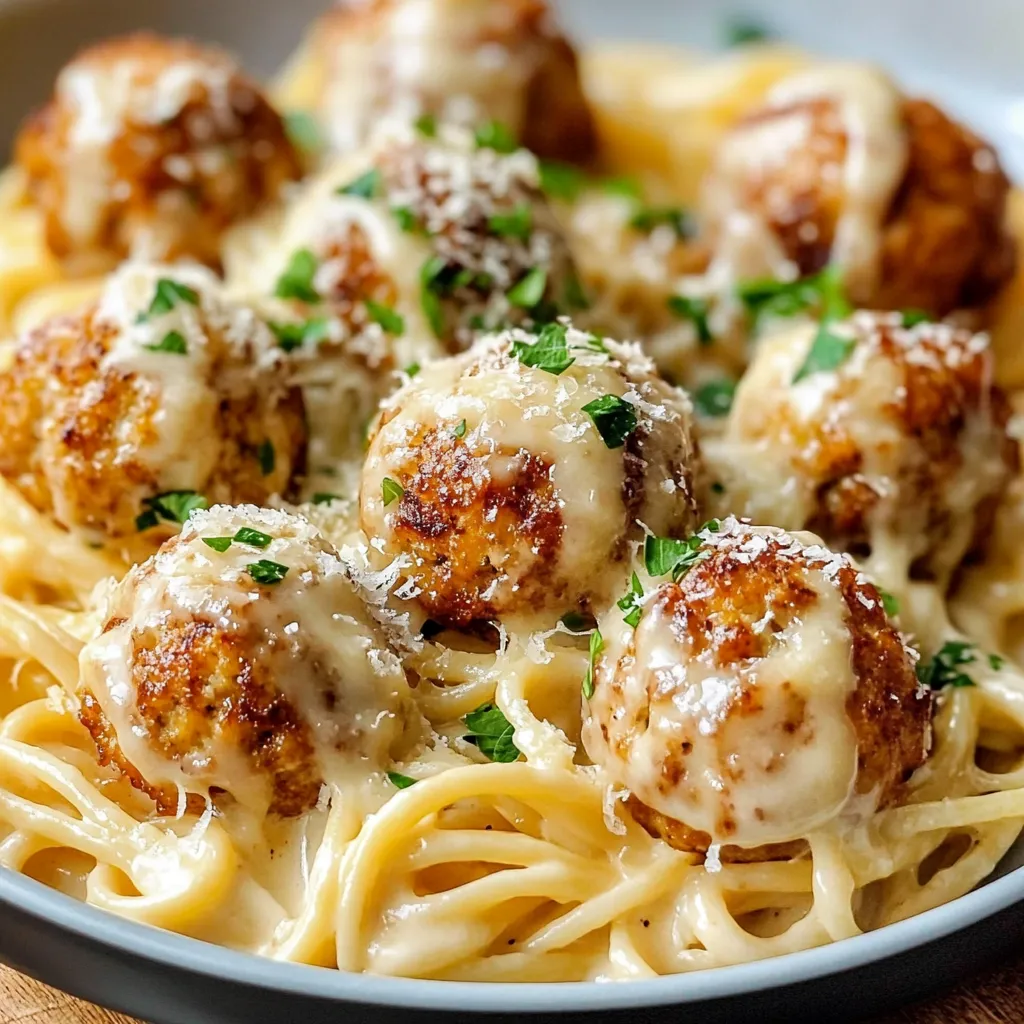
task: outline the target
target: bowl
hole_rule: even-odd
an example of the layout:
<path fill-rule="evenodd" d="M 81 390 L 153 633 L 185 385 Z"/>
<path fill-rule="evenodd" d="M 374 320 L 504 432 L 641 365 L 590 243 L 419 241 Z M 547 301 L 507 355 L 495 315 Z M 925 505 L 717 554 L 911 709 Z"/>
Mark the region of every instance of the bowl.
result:
<path fill-rule="evenodd" d="M 116 918 L 57 893 L 28 878 L 0 868 L 0 961 L 72 994 L 160 1024 L 213 1024 L 299 1021 L 312 1024 L 340 1019 L 356 1023 L 485 1016 L 499 1022 L 539 1014 L 627 1021 L 700 1019 L 704 1024 L 808 1020 L 859 1021 L 951 983 L 1012 949 L 1024 938 L 1024 841 L 1018 841 L 988 881 L 958 900 L 876 932 L 771 960 L 627 984 L 473 984 L 384 978 L 268 961 Z M 576 37 L 667 41 L 714 48 L 726 17 L 754 17 L 802 47 L 883 62 L 910 88 L 933 95 L 995 142 L 1011 175 L 1024 180 L 1024 95 L 1016 95 L 1024 8 L 1013 0 L 967 5 L 951 0 L 869 0 L 837 10 L 814 0 L 778 0 L 725 7 L 713 0 L 562 0 L 560 13 Z M 325 5 L 316 0 L 148 0 L 1 0 L 0 16 L 0 138 L 9 143 L 23 115 L 48 94 L 55 72 L 82 44 L 136 27 L 196 36 L 226 44 L 257 74 L 269 75 L 297 43 L 307 22 Z"/>

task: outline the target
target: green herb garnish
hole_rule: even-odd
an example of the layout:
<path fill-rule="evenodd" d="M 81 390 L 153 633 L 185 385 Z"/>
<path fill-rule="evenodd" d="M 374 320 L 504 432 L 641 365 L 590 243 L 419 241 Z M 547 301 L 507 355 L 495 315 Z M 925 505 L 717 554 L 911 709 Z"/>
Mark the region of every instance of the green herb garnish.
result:
<path fill-rule="evenodd" d="M 707 532 L 716 533 L 721 529 L 719 520 L 710 520 L 702 526 L 701 530 L 684 540 L 662 537 L 648 536 L 645 541 L 644 554 L 646 571 L 653 577 L 669 575 L 677 582 L 703 557 L 702 547 L 703 543 L 702 533 Z"/>
<path fill-rule="evenodd" d="M 443 276 L 448 272 L 448 263 L 442 256 L 433 256 L 424 263 L 420 271 L 421 289 L 421 306 L 435 335 L 440 338 L 444 332 L 444 316 L 440 296 L 448 290 Z"/>
<path fill-rule="evenodd" d="M 489 229 L 498 236 L 514 238 L 525 242 L 529 239 L 532 228 L 532 209 L 528 203 L 520 203 L 511 212 L 500 212 L 490 215 L 488 219 Z"/>
<path fill-rule="evenodd" d="M 368 199 L 374 198 L 380 190 L 381 182 L 381 174 L 378 168 L 372 168 L 354 180 L 336 190 L 339 195 L 353 196 Z"/>
<path fill-rule="evenodd" d="M 421 365 L 417 362 L 413 362 L 405 367 L 402 372 L 411 379 L 416 377 L 421 372 Z"/>
<path fill-rule="evenodd" d="M 154 296 L 147 310 L 137 316 L 136 322 L 143 322 L 153 317 L 164 315 L 169 312 L 181 301 L 195 306 L 199 305 L 199 297 L 196 291 L 187 286 L 168 278 L 159 278 L 156 283 Z"/>
<path fill-rule="evenodd" d="M 692 322 L 696 331 L 699 344 L 705 346 L 712 344 L 714 340 L 708 321 L 709 305 L 706 299 L 693 297 L 676 295 L 669 298 L 667 304 L 670 311 L 677 317 Z"/>
<path fill-rule="evenodd" d="M 480 125 L 475 132 L 475 139 L 477 147 L 491 149 L 502 154 L 509 154 L 518 150 L 518 143 L 513 133 L 506 125 L 493 120 Z"/>
<path fill-rule="evenodd" d="M 543 267 L 538 266 L 531 269 L 513 286 L 507 294 L 507 299 L 512 305 L 527 309 L 535 307 L 543 298 L 547 284 L 547 270 Z"/>
<path fill-rule="evenodd" d="M 147 350 L 155 352 L 160 352 L 183 355 L 187 355 L 187 347 L 186 340 L 180 332 L 176 331 L 169 331 L 158 344 L 142 346 Z"/>
<path fill-rule="evenodd" d="M 463 419 L 453 428 L 451 432 L 453 436 L 460 439 L 465 436 L 467 429 L 467 423 L 465 419 Z"/>
<path fill-rule="evenodd" d="M 633 571 L 629 591 L 617 603 L 617 607 L 625 613 L 624 621 L 633 628 L 637 626 L 642 614 L 642 607 L 640 602 L 644 595 L 643 587 L 637 574 Z"/>
<path fill-rule="evenodd" d="M 960 667 L 973 663 L 976 659 L 976 648 L 971 642 L 949 641 L 943 645 L 930 662 L 919 662 L 917 666 L 917 676 L 921 683 L 937 690 L 950 686 L 958 688 L 976 686 L 975 682 L 966 674 L 960 671 Z"/>
<path fill-rule="evenodd" d="M 427 138 L 435 138 L 437 134 L 437 121 L 436 116 L 432 113 L 427 112 L 422 114 L 415 119 L 413 123 L 416 130 L 423 136 Z"/>
<path fill-rule="evenodd" d="M 535 343 L 512 341 L 511 353 L 522 365 L 536 368 L 558 376 L 576 361 L 569 353 L 567 342 L 567 328 L 564 324 L 553 323 L 545 326 L 541 331 Z"/>
<path fill-rule="evenodd" d="M 307 345 L 317 345 L 328 336 L 328 320 L 324 318 L 314 318 L 305 321 L 295 322 L 268 322 L 268 325 L 277 338 L 279 346 L 287 353 Z"/>
<path fill-rule="evenodd" d="M 604 180 L 601 184 L 603 189 L 606 193 L 635 201 L 642 201 L 642 187 L 636 178 L 628 176 L 616 176 Z"/>
<path fill-rule="evenodd" d="M 257 456 L 262 475 L 267 476 L 273 473 L 276 465 L 276 452 L 272 443 L 269 439 L 263 441 L 257 449 Z"/>
<path fill-rule="evenodd" d="M 394 336 L 399 337 L 405 333 L 405 319 L 391 307 L 376 302 L 367 298 L 364 303 L 369 318 L 386 332 Z"/>
<path fill-rule="evenodd" d="M 282 581 L 289 571 L 288 567 L 273 561 L 262 559 L 246 566 L 246 570 L 255 582 L 262 585 L 274 585 Z"/>
<path fill-rule="evenodd" d="M 988 662 L 993 671 L 1000 671 L 1005 665 L 1005 659 L 1001 656 L 991 652 L 988 656 Z"/>
<path fill-rule="evenodd" d="M 492 703 L 486 703 L 461 719 L 469 731 L 464 739 L 478 747 L 482 753 L 492 761 L 499 763 L 511 763 L 518 759 L 520 752 L 514 742 L 514 729 L 497 706 Z"/>
<path fill-rule="evenodd" d="M 324 148 L 323 138 L 319 124 L 315 117 L 309 113 L 302 111 L 294 111 L 284 114 L 284 120 L 286 134 L 294 146 L 307 154 L 314 155 Z"/>
<path fill-rule="evenodd" d="M 880 592 L 881 601 L 884 611 L 887 616 L 893 617 L 898 615 L 900 611 L 900 602 L 896 596 L 886 591 L 882 590 Z"/>
<path fill-rule="evenodd" d="M 918 324 L 931 321 L 931 316 L 925 311 L 918 309 L 907 309 L 901 311 L 901 326 L 906 329 L 912 328 Z"/>
<path fill-rule="evenodd" d="M 410 233 L 417 232 L 420 228 L 419 221 L 416 215 L 410 207 L 392 207 L 391 212 L 403 232 Z"/>
<path fill-rule="evenodd" d="M 608 448 L 615 449 L 622 446 L 627 438 L 635 429 L 637 425 L 636 413 L 631 405 L 618 396 L 608 394 L 592 401 L 582 407 L 582 411 L 589 415 Z"/>
<path fill-rule="evenodd" d="M 849 358 L 856 344 L 855 339 L 836 334 L 827 322 L 820 325 L 810 349 L 803 363 L 794 375 L 792 382 L 794 384 L 815 373 L 835 370 Z"/>
<path fill-rule="evenodd" d="M 242 527 L 236 533 L 233 538 L 235 542 L 245 544 L 256 547 L 262 550 L 269 546 L 273 538 L 270 535 L 249 527 Z"/>
<path fill-rule="evenodd" d="M 576 200 L 585 187 L 587 180 L 584 173 L 571 165 L 555 161 L 541 160 L 539 164 L 539 175 L 541 188 L 549 197 L 571 202 Z"/>
<path fill-rule="evenodd" d="M 728 415 L 731 409 L 737 385 L 734 381 L 723 379 L 708 382 L 698 387 L 693 394 L 694 405 L 699 414 L 708 417 L 716 418 Z"/>
<path fill-rule="evenodd" d="M 770 316 L 784 318 L 793 316 L 807 309 L 815 308 L 822 320 L 842 319 L 850 314 L 851 308 L 843 292 L 841 273 L 835 265 L 829 265 L 818 273 L 790 282 L 784 282 L 771 279 L 760 279 L 741 282 L 737 289 L 737 294 L 746 307 L 756 326 L 761 317 Z"/>
<path fill-rule="evenodd" d="M 343 500 L 341 495 L 329 492 L 316 492 L 312 497 L 313 504 L 318 505 L 322 505 L 329 504 L 337 500 Z"/>
<path fill-rule="evenodd" d="M 384 506 L 386 507 L 403 496 L 404 490 L 401 485 L 391 478 L 385 477 L 382 482 L 382 497 Z"/>
<path fill-rule="evenodd" d="M 389 781 L 398 789 L 405 789 L 410 787 L 420 780 L 417 780 L 400 773 L 390 771 L 386 773 Z"/>
<path fill-rule="evenodd" d="M 724 42 L 727 47 L 736 47 L 765 41 L 772 38 L 772 33 L 761 24 L 757 22 L 743 18 L 737 18 L 728 22 L 724 29 Z"/>
<path fill-rule="evenodd" d="M 278 279 L 275 286 L 275 295 L 280 298 L 291 298 L 311 303 L 319 301 L 320 297 L 312 283 L 318 267 L 318 260 L 311 250 L 303 248 L 295 251 L 291 256 L 288 264 Z"/>
<path fill-rule="evenodd" d="M 166 492 L 144 500 L 143 504 L 145 511 L 136 518 L 136 527 L 140 532 L 157 525 L 160 520 L 181 524 L 185 523 L 194 510 L 208 508 L 207 500 L 197 492 L 189 490 L 179 490 Z"/>
<path fill-rule="evenodd" d="M 233 541 L 232 537 L 215 537 L 207 538 L 205 537 L 201 539 L 205 545 L 218 552 L 223 553 L 229 549 Z"/>
<path fill-rule="evenodd" d="M 632 228 L 638 231 L 648 233 L 660 226 L 667 226 L 671 227 L 679 239 L 689 239 L 695 234 L 695 226 L 692 218 L 686 210 L 678 207 L 652 207 L 642 207 L 633 215 L 629 223 Z"/>
<path fill-rule="evenodd" d="M 589 644 L 589 657 L 588 666 L 582 684 L 582 694 L 588 700 L 592 698 L 595 690 L 594 681 L 594 673 L 597 659 L 604 647 L 602 634 L 596 627 L 591 634 Z"/>

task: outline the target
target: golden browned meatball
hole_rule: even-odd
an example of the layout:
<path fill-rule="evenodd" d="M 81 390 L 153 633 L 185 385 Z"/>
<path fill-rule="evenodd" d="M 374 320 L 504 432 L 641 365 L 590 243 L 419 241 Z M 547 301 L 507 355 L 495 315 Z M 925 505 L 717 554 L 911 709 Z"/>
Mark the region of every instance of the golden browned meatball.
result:
<path fill-rule="evenodd" d="M 98 303 L 81 313 L 52 320 L 19 341 L 10 367 L 0 374 L 0 471 L 35 505 L 67 529 L 85 531 L 92 539 L 125 538 L 154 527 L 153 540 L 177 526 L 191 508 L 215 501 L 266 502 L 271 495 L 287 493 L 304 460 L 306 439 L 301 396 L 284 375 L 282 355 L 270 330 L 248 309 L 225 301 L 214 276 L 201 268 L 127 263 L 111 276 Z"/>
<path fill-rule="evenodd" d="M 428 139 L 407 126 L 379 137 L 366 152 L 338 161 L 308 186 L 290 210 L 276 244 L 260 253 L 257 239 L 239 247 L 255 257 L 248 268 L 237 268 L 250 291 L 270 293 L 292 302 L 299 316 L 333 316 L 348 338 L 379 330 L 391 335 L 401 356 L 412 361 L 433 351 L 465 349 L 478 332 L 513 323 L 546 321 L 558 312 L 570 312 L 584 304 L 568 245 L 538 185 L 537 160 L 524 149 L 508 154 L 477 146 L 469 133 L 447 126 Z"/>
<path fill-rule="evenodd" d="M 642 825 L 680 849 L 700 851 L 722 844 L 726 859 L 757 859 L 791 855 L 809 832 L 843 816 L 864 815 L 899 799 L 903 784 L 926 757 L 930 739 L 930 696 L 915 677 L 916 657 L 887 618 L 879 592 L 846 556 L 833 554 L 814 537 L 728 519 L 707 524 L 691 546 L 647 551 L 647 567 L 660 576 L 645 575 L 634 628 L 616 608 L 600 623 L 604 649 L 595 658 L 592 696 L 586 701 L 583 737 L 589 756 L 631 794 L 629 806 Z"/>
<path fill-rule="evenodd" d="M 97 743 L 102 764 L 113 763 L 166 814 L 185 804 L 200 808 L 208 796 L 224 791 L 247 808 L 291 817 L 316 806 L 322 785 L 354 763 L 363 771 L 387 767 L 390 745 L 401 735 L 408 709 L 408 688 L 401 666 L 336 552 L 306 520 L 288 513 L 247 506 L 219 506 L 195 513 L 180 533 L 146 562 L 133 568 L 106 598 L 100 634 L 85 647 L 81 655 L 80 716 Z"/>
<path fill-rule="evenodd" d="M 992 148 L 928 102 L 906 98 L 881 74 L 861 66 L 825 65 L 781 81 L 769 93 L 764 105 L 741 121 L 722 142 L 707 184 L 704 207 L 712 244 L 725 259 L 751 232 L 759 237 L 763 262 L 756 275 L 746 268 L 745 277 L 768 276 L 788 280 L 813 274 L 831 262 L 840 267 L 853 304 L 875 309 L 921 309 L 938 316 L 986 302 L 1011 275 L 1016 254 L 1004 223 L 1009 183 Z"/>
<path fill-rule="evenodd" d="M 1018 464 L 1017 443 L 1007 436 L 1008 405 L 992 382 L 992 358 L 987 336 L 928 321 L 904 328 L 901 314 L 859 314 L 824 328 L 807 324 L 762 340 L 753 363 L 737 390 L 725 440 L 708 444 L 709 461 L 718 465 L 725 492 L 711 498 L 715 505 L 791 529 L 813 529 L 835 547 L 879 556 L 871 565 L 878 577 L 894 583 L 915 564 L 941 578 L 951 573 L 986 530 L 995 506 Z"/>
<path fill-rule="evenodd" d="M 158 260 L 189 256 L 211 264 L 218 264 L 220 237 L 225 228 L 277 196 L 283 183 L 300 177 L 300 163 L 277 113 L 227 54 L 189 42 L 142 34 L 112 40 L 85 50 L 60 72 L 52 100 L 25 126 L 16 144 L 16 160 L 27 174 L 29 189 L 46 217 L 46 240 L 56 256 L 116 260 L 132 253 Z"/>
<path fill-rule="evenodd" d="M 422 614 L 454 628 L 499 619 L 543 628 L 571 609 L 601 608 L 622 575 L 633 542 L 642 537 L 641 523 L 667 534 L 684 534 L 695 522 L 692 476 L 696 453 L 690 432 L 690 407 L 684 393 L 662 382 L 637 347 L 599 341 L 558 323 L 536 336 L 518 330 L 483 340 L 467 354 L 432 363 L 385 404 L 364 464 L 360 501 L 362 522 L 373 555 L 385 565 L 398 557 L 404 583 L 395 594 L 414 600 Z"/>
<path fill-rule="evenodd" d="M 593 119 L 580 84 L 575 52 L 556 26 L 544 0 L 374 0 L 370 3 L 342 5 L 325 16 L 315 30 L 314 42 L 328 69 L 320 112 L 334 147 L 344 153 L 364 143 L 382 119 L 409 121 L 425 114 L 473 126 L 495 121 L 513 133 L 525 147 L 545 157 L 586 162 L 597 150 Z"/>

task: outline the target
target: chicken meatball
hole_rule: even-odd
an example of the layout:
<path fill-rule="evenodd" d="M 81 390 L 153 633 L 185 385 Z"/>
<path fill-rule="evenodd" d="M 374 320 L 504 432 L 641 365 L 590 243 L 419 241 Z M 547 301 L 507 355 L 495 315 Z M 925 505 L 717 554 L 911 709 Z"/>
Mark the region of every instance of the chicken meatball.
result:
<path fill-rule="evenodd" d="M 383 629 L 369 617 L 365 601 L 336 552 L 307 520 L 288 513 L 245 505 L 195 512 L 180 533 L 143 564 L 135 566 L 106 597 L 101 630 L 81 651 L 80 718 L 95 740 L 102 763 L 115 765 L 136 787 L 152 796 L 162 814 L 174 812 L 185 802 L 194 809 L 222 791 L 253 811 L 292 817 L 316 806 L 322 785 L 350 765 L 385 767 L 392 744 L 401 736 L 411 703 L 404 673 Z"/>
<path fill-rule="evenodd" d="M 175 530 L 189 508 L 216 501 L 265 502 L 271 495 L 288 492 L 305 456 L 305 432 L 301 395 L 282 374 L 282 354 L 271 332 L 250 309 L 226 302 L 213 275 L 201 268 L 128 263 L 110 277 L 98 302 L 80 313 L 51 320 L 18 341 L 10 367 L 0 373 L 0 471 L 38 508 L 66 528 L 85 532 L 92 539 L 125 538 L 152 527 L 156 542 L 169 522 Z"/>
<path fill-rule="evenodd" d="M 1007 435 L 1008 403 L 992 382 L 992 359 L 987 336 L 943 324 L 923 322 L 908 327 L 902 314 L 857 313 L 847 321 L 820 326 L 804 325 L 764 339 L 736 394 L 724 441 L 706 446 L 723 491 L 709 498 L 718 510 L 732 510 L 791 529 L 812 529 L 834 547 L 872 556 L 872 571 L 893 586 L 913 567 L 946 578 L 988 529 L 994 509 L 1018 464 L 1017 444 Z"/>
<path fill-rule="evenodd" d="M 646 577 L 645 594 L 636 598 L 635 629 L 616 608 L 600 624 L 604 647 L 594 658 L 592 695 L 586 703 L 583 736 L 588 755 L 630 793 L 628 807 L 642 825 L 677 848 L 693 852 L 724 844 L 725 859 L 759 859 L 794 854 L 808 833 L 842 816 L 868 814 L 899 799 L 904 784 L 926 757 L 930 738 L 930 695 L 915 678 L 916 657 L 887 618 L 880 593 L 846 556 L 831 553 L 814 537 L 728 519 L 707 524 L 690 545 L 678 545 L 669 559 L 663 546 L 646 564 L 669 579 Z"/>
<path fill-rule="evenodd" d="M 524 150 L 508 154 L 476 145 L 471 134 L 447 127 L 428 138 L 407 127 L 381 135 L 365 154 L 340 160 L 309 186 L 290 211 L 276 245 L 268 252 L 255 252 L 256 264 L 245 270 L 243 253 L 260 249 L 261 235 L 240 245 L 236 271 L 251 292 L 271 292 L 292 302 L 298 316 L 332 316 L 345 336 L 356 336 L 369 328 L 390 334 L 403 358 L 416 359 L 440 350 L 438 340 L 451 351 L 466 348 L 477 332 L 511 323 L 550 319 L 558 311 L 570 311 L 583 303 L 569 248 L 538 186 L 536 159 Z"/>
<path fill-rule="evenodd" d="M 113 262 L 130 254 L 161 260 L 189 256 L 214 265 L 218 262 L 220 237 L 226 227 L 277 195 L 283 183 L 301 176 L 300 159 L 286 136 L 281 118 L 227 54 L 188 42 L 144 34 L 111 40 L 84 51 L 60 72 L 51 101 L 27 123 L 16 144 L 16 160 L 27 175 L 28 186 L 45 217 L 47 244 L 58 257 Z"/>
<path fill-rule="evenodd" d="M 559 323 L 546 327 L 539 337 L 517 330 L 483 340 L 471 352 L 431 364 L 386 403 L 370 442 L 360 489 L 361 519 L 372 553 L 385 564 L 399 558 L 406 581 L 396 594 L 414 600 L 422 614 L 451 628 L 498 620 L 541 628 L 570 610 L 600 608 L 622 576 L 634 543 L 643 537 L 641 523 L 664 534 L 683 535 L 693 526 L 695 514 L 692 480 L 695 452 L 690 430 L 690 405 L 684 393 L 664 383 L 637 347 L 600 340 Z"/>
<path fill-rule="evenodd" d="M 776 83 L 763 106 L 742 120 L 720 144 L 702 207 L 712 246 L 726 256 L 752 234 L 760 239 L 763 260 L 758 274 L 787 280 L 816 273 L 830 262 L 840 266 L 853 304 L 878 309 L 920 309 L 938 316 L 986 302 L 1013 272 L 1014 246 L 1004 224 L 1009 183 L 992 148 L 926 101 L 905 98 L 883 75 L 867 67 L 827 64 Z"/>
<path fill-rule="evenodd" d="M 575 51 L 556 27 L 544 0 L 374 0 L 364 5 L 345 4 L 326 15 L 316 29 L 313 45 L 327 68 L 320 113 L 334 147 L 343 152 L 359 147 L 382 118 L 410 121 L 423 114 L 471 126 L 497 122 L 540 156 L 586 162 L 596 151 L 596 136 L 590 110 L 580 84 Z"/>

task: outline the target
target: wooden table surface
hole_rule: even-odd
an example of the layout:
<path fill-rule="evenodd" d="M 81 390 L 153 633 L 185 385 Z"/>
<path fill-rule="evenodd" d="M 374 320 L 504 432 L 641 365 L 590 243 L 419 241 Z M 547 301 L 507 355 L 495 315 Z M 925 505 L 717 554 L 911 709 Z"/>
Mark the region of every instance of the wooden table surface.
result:
<path fill-rule="evenodd" d="M 907 1009 L 874 1024 L 1022 1024 L 1024 1020 L 1024 957 L 1018 962 L 992 971 L 971 982 L 964 984 L 938 999 Z M 127 1018 L 78 1001 L 0 966 L 0 1024 L 133 1024 Z"/>

